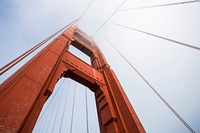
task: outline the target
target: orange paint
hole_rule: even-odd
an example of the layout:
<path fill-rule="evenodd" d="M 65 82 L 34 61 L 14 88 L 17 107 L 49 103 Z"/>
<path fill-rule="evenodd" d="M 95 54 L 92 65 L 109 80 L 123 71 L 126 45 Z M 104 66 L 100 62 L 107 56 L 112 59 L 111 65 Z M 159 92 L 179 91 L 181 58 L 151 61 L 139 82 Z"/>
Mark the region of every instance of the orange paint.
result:
<path fill-rule="evenodd" d="M 62 77 L 70 78 L 86 86 L 95 93 L 97 109 L 101 133 L 113 133 L 117 132 L 138 133 L 144 133 L 145 131 L 120 84 L 116 76 L 109 66 L 101 51 L 94 42 L 74 26 L 72 26 L 39 53 L 4 82 L 2 84 L 0 88 L 0 132 L 31 132 L 36 122 L 40 112 L 45 102 L 52 92 L 58 80 Z M 92 66 L 89 65 L 67 51 L 70 44 L 72 45 L 90 57 Z"/>

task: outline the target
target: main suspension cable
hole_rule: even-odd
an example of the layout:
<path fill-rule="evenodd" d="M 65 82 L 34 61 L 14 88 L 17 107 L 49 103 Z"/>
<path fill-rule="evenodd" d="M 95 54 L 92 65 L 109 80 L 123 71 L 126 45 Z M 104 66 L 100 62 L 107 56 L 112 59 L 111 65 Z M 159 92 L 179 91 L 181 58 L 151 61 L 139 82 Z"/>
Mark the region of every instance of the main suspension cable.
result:
<path fill-rule="evenodd" d="M 142 9 L 153 8 L 161 7 L 172 6 L 185 4 L 189 4 L 193 3 L 200 2 L 200 0 L 190 0 L 192 1 L 187 1 L 172 3 L 163 4 L 150 6 L 145 6 L 141 7 L 131 8 L 119 10 L 120 11 L 129 11 Z"/>
<path fill-rule="evenodd" d="M 29 55 L 39 48 L 55 36 L 62 31 L 73 24 L 77 21 L 77 19 L 75 20 L 62 28 L 47 38 L 42 41 L 43 42 L 38 43 L 38 44 L 27 51 L 13 60 L 7 64 L 0 68 L 0 75 L 4 74 L 4 73 L 14 66 Z"/>
<path fill-rule="evenodd" d="M 160 93 L 156 91 L 156 90 L 144 77 L 129 61 L 114 45 L 104 36 L 103 36 L 108 43 L 108 45 L 109 43 L 111 47 L 116 50 L 119 55 L 128 63 L 131 67 L 142 79 L 150 88 L 160 99 L 171 111 L 181 122 L 182 123 L 183 123 L 188 130 L 190 130 L 191 133 L 195 133 L 195 132 L 184 119 L 180 116 L 170 104 L 159 94 Z"/>
<path fill-rule="evenodd" d="M 70 133 L 72 133 L 73 123 L 74 110 L 75 106 L 75 98 L 76 94 L 75 96 L 76 92 L 76 81 L 75 83 L 74 94 L 73 98 L 73 102 L 72 105 L 73 103 L 72 108 L 71 122 L 70 129 Z"/>
<path fill-rule="evenodd" d="M 85 14 L 91 5 L 93 1 L 93 0 L 90 1 L 90 2 L 83 12 L 79 18 L 79 21 L 78 22 L 82 19 Z"/>
<path fill-rule="evenodd" d="M 109 16 L 99 28 L 95 31 L 91 37 L 94 37 L 97 32 L 103 27 L 112 16 L 116 13 L 127 0 L 124 0 L 116 10 Z"/>
<path fill-rule="evenodd" d="M 145 34 L 156 37 L 161 39 L 175 43 L 180 45 L 185 46 L 189 48 L 190 48 L 200 51 L 200 47 L 195 46 L 193 45 L 187 44 L 182 42 L 167 38 L 162 36 L 147 32 L 133 28 L 119 24 L 111 22 L 110 23 L 112 24 L 123 27 L 124 28 L 125 28 L 135 31 Z"/>

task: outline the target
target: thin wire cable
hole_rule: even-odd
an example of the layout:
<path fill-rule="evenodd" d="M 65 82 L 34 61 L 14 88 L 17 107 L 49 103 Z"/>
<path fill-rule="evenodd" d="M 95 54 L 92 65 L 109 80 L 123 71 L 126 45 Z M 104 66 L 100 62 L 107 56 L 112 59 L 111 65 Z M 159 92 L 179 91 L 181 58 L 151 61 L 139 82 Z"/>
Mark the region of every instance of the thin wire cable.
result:
<path fill-rule="evenodd" d="M 45 39 L 41 42 L 24 53 L 13 60 L 7 64 L 0 68 L 0 75 L 4 74 L 4 73 L 14 66 L 22 60 L 32 53 L 47 42 L 59 33 L 68 27 L 73 24 L 77 21 L 77 19 L 73 21 L 67 25 L 56 32 L 47 38 Z"/>
<path fill-rule="evenodd" d="M 46 131 L 47 132 L 50 125 L 51 120 L 55 109 L 56 103 L 58 102 L 58 98 L 60 98 L 58 95 L 56 98 L 56 101 L 54 105 L 53 104 L 53 109 L 51 113 L 50 119 L 48 123 L 48 125 Z M 61 90 L 62 90 L 61 92 L 60 90 L 61 96 L 63 91 L 63 89 L 60 89 L 62 86 L 65 80 L 65 78 L 61 84 L 58 89 Z M 56 114 L 57 114 L 57 113 L 56 112 Z M 54 120 L 54 122 L 55 122 L 55 121 Z"/>
<path fill-rule="evenodd" d="M 86 110 L 86 123 L 87 129 L 87 133 L 89 133 L 89 128 L 88 115 L 88 110 L 87 97 L 87 88 L 85 86 L 85 96 Z"/>
<path fill-rule="evenodd" d="M 90 2 L 83 12 L 79 18 L 78 22 L 77 22 L 78 24 L 83 17 L 91 5 L 93 1 L 93 0 L 90 1 Z"/>
<path fill-rule="evenodd" d="M 200 47 L 199 47 L 192 45 L 188 44 L 178 41 L 171 39 L 161 36 L 147 32 L 133 28 L 119 24 L 111 22 L 110 23 L 112 24 L 126 28 L 131 30 L 139 32 L 145 34 L 156 37 L 161 39 L 175 43 L 180 45 L 185 46 L 189 48 L 190 48 L 200 51 Z"/>
<path fill-rule="evenodd" d="M 53 94 L 51 99 L 49 99 L 49 101 L 44 110 L 45 111 L 42 111 L 41 115 L 39 116 L 41 116 L 45 113 L 48 108 L 50 104 L 53 100 L 54 98 L 58 93 L 61 87 L 65 80 L 62 81 L 62 82 L 54 94 L 54 96 Z"/>
<path fill-rule="evenodd" d="M 74 91 L 73 104 L 72 109 L 71 122 L 70 129 L 70 133 L 72 133 L 73 123 L 74 110 L 75 104 L 75 98 L 76 94 L 75 96 L 76 92 L 76 81 L 75 83 L 75 87 Z"/>
<path fill-rule="evenodd" d="M 66 105 L 68 96 L 69 88 L 70 90 L 70 84 L 68 89 L 67 87 L 65 102 L 64 104 L 64 108 L 62 114 L 61 122 L 59 130 L 59 133 L 60 133 L 62 128 L 64 117 L 64 113 L 66 109 Z M 71 83 L 71 82 L 70 81 L 70 83 Z"/>
<path fill-rule="evenodd" d="M 189 131 L 190 129 L 190 132 L 195 133 L 195 131 L 190 127 L 188 123 L 186 123 L 186 122 L 175 110 L 163 97 L 159 94 L 156 90 L 144 77 L 129 61 L 128 60 L 113 44 L 104 36 L 103 36 L 110 46 L 114 48 L 121 57 L 128 63 L 131 67 L 142 79 L 150 88 L 160 99 L 171 111 L 185 126 Z"/>
<path fill-rule="evenodd" d="M 47 114 L 46 112 L 46 117 L 44 121 L 41 125 L 42 125 L 41 131 L 38 132 L 44 133 L 42 132 L 47 132 L 50 122 L 50 120 L 52 116 L 52 114 L 54 110 L 54 106 L 53 106 L 50 106 L 49 110 L 50 110 Z M 53 100 L 52 103 L 54 105 L 55 105 L 56 102 L 58 98 L 57 98 Z M 50 118 L 48 121 L 49 116 Z M 44 115 L 45 117 L 45 114 Z M 44 119 L 44 118 L 43 117 L 43 119 Z"/>
<path fill-rule="evenodd" d="M 47 38 L 35 46 L 24 53 L 12 61 L 7 64 L 1 68 L 0 67 L 0 71 L 1 71 L 5 68 L 10 65 L 14 62 L 28 53 L 37 47 L 41 45 L 41 43 L 42 43 L 50 38 L 51 38 L 52 34 L 51 36 Z"/>
<path fill-rule="evenodd" d="M 56 94 L 58 94 L 59 91 L 61 87 L 65 80 L 63 80 L 59 87 L 57 89 L 55 93 L 54 92 L 54 96 L 53 94 L 51 99 L 48 100 L 50 100 L 46 106 L 47 107 L 43 110 L 45 111 L 41 111 L 43 112 L 41 113 L 38 120 L 36 121 L 40 121 L 40 120 L 46 111 L 49 107 L 49 106 L 55 98 Z M 44 125 L 46 122 L 41 123 Z M 42 127 L 42 133 L 44 129 Z M 54 105 L 55 105 L 55 104 L 54 103 Z M 43 127 L 44 127 L 44 126 L 43 125 Z"/>
<path fill-rule="evenodd" d="M 95 31 L 91 37 L 94 37 L 97 32 L 103 27 L 112 16 L 116 13 L 127 0 L 124 0 L 116 10 L 109 16 L 99 28 Z"/>
<path fill-rule="evenodd" d="M 45 115 L 39 116 L 43 118 L 42 120 L 37 120 L 36 124 L 34 128 L 34 132 L 42 132 L 40 131 L 43 130 L 44 126 L 44 122 L 45 123 L 48 116 L 48 113 L 43 114 Z M 37 126 L 36 127 L 36 125 L 37 125 Z M 38 128 L 38 131 L 37 130 Z"/>
<path fill-rule="evenodd" d="M 60 108 L 61 102 L 61 98 L 62 100 L 64 88 L 62 88 L 61 95 L 59 102 L 59 103 L 56 113 L 55 119 L 53 125 L 53 127 L 51 133 L 53 133 L 56 121 L 58 116 L 58 112 Z"/>
<path fill-rule="evenodd" d="M 47 127 L 45 131 L 47 133 L 51 122 L 52 120 L 53 114 L 55 110 L 56 103 L 58 102 L 58 98 L 60 97 L 56 97 L 56 100 L 52 107 L 53 108 L 50 114 L 50 118 L 48 122 Z"/>
<path fill-rule="evenodd" d="M 194 0 L 190 1 L 186 1 L 173 3 L 171 3 L 164 4 L 149 6 L 145 6 L 141 7 L 131 8 L 119 10 L 120 11 L 129 11 L 142 9 L 153 8 L 162 7 L 173 6 L 185 4 L 189 4 L 193 3 L 200 2 L 200 0 Z"/>

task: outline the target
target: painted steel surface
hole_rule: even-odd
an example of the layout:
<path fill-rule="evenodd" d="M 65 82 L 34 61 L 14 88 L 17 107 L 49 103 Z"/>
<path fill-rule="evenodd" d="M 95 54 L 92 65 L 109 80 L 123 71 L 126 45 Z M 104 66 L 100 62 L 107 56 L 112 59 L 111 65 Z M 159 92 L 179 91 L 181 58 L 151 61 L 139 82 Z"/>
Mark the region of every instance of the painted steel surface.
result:
<path fill-rule="evenodd" d="M 95 93 L 99 124 L 101 133 L 114 133 L 118 132 L 135 133 L 143 133 L 145 131 L 129 101 L 121 85 L 113 71 L 109 66 L 104 56 L 93 40 L 92 40 L 79 30 L 74 25 L 65 31 L 56 39 L 46 47 L 4 82 L 2 84 L 0 88 L 0 132 L 31 132 L 36 122 L 40 112 L 45 102 L 53 91 L 56 83 L 61 77 L 70 78 L 86 86 Z M 69 45 L 72 45 L 87 55 L 91 58 L 91 66 L 86 63 L 68 51 Z"/>

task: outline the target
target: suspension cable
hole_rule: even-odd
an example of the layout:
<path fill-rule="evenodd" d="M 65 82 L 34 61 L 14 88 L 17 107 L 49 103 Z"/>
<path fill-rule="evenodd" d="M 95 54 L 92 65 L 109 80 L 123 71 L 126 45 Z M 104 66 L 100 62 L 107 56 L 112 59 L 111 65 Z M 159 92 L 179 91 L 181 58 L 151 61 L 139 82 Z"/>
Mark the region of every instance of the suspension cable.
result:
<path fill-rule="evenodd" d="M 44 111 L 42 110 L 41 114 L 40 115 L 37 121 L 40 121 L 40 120 L 48 108 L 49 108 L 49 105 L 53 102 L 54 99 L 54 100 L 56 95 L 58 94 L 59 91 L 65 80 L 63 80 L 59 87 L 56 89 L 56 92 L 54 93 L 54 95 L 52 95 L 51 99 L 49 99 L 50 101 L 48 102 L 48 104 L 46 105 L 46 108 L 44 109 Z M 44 125 L 44 123 L 46 123 L 46 122 L 43 122 L 42 125 Z M 42 128 L 42 133 L 44 129 Z M 54 104 L 54 105 L 56 105 Z M 43 126 L 44 127 L 44 126 Z"/>
<path fill-rule="evenodd" d="M 103 27 L 112 16 L 116 13 L 127 0 L 124 0 L 116 10 L 109 16 L 99 28 L 95 31 L 91 37 L 94 37 L 97 32 Z"/>
<path fill-rule="evenodd" d="M 90 1 L 90 2 L 83 12 L 79 18 L 78 22 L 82 19 L 85 14 L 91 5 L 93 1 L 93 0 Z"/>
<path fill-rule="evenodd" d="M 55 109 L 55 106 L 58 101 L 58 99 L 62 100 L 61 99 L 58 95 L 56 98 L 56 101 L 54 105 L 53 104 L 53 109 L 51 113 L 50 119 L 48 123 L 48 125 L 46 130 L 47 132 L 50 125 L 51 120 Z M 61 90 L 60 92 L 62 97 L 63 92 L 63 89 L 60 89 L 62 86 L 65 80 L 65 78 L 61 84 L 58 89 Z M 60 103 L 60 102 L 59 101 L 59 103 Z M 55 121 L 54 122 L 55 124 Z"/>
<path fill-rule="evenodd" d="M 54 106 L 50 106 L 49 110 L 52 110 L 50 111 L 47 113 L 46 112 L 46 117 L 44 121 L 41 125 L 42 125 L 42 128 L 39 130 L 42 130 L 38 132 L 43 132 L 41 133 L 49 131 L 48 130 L 48 129 L 51 119 L 55 106 L 55 104 L 57 101 L 58 97 L 57 96 L 54 100 L 54 103 L 52 100 L 52 105 Z M 50 118 L 48 121 L 49 116 Z M 46 126 L 47 124 L 47 128 Z M 45 115 L 45 114 L 44 113 L 44 115 Z"/>
<path fill-rule="evenodd" d="M 74 108 L 75 104 L 75 98 L 76 94 L 75 96 L 76 92 L 76 81 L 75 83 L 74 94 L 73 99 L 72 112 L 71 119 L 70 132 L 71 133 L 72 133 L 73 123 L 74 110 L 75 106 Z"/>
<path fill-rule="evenodd" d="M 77 19 L 75 20 L 64 27 L 53 34 L 47 38 L 42 41 L 43 42 L 38 43 L 38 44 L 27 51 L 13 60 L 7 64 L 0 68 L 0 75 L 4 74 L 4 73 L 14 66 L 22 60 L 32 53 L 47 42 L 59 33 L 65 29 L 73 24 L 77 21 Z"/>
<path fill-rule="evenodd" d="M 64 108 L 62 114 L 61 122 L 59 130 L 59 133 L 61 132 L 62 127 L 64 118 L 64 114 L 66 109 L 66 105 L 68 96 L 69 92 L 68 94 L 70 88 L 70 84 L 68 89 L 67 87 L 65 102 L 64 103 Z M 70 81 L 70 83 L 71 83 L 71 82 Z"/>
<path fill-rule="evenodd" d="M 88 110 L 87 97 L 87 88 L 85 86 L 85 96 L 86 110 L 86 123 L 87 129 L 87 133 L 89 133 L 89 128 L 88 115 Z"/>
<path fill-rule="evenodd" d="M 46 113 L 44 115 L 41 116 L 41 114 L 38 119 L 38 120 L 37 120 L 36 125 L 34 126 L 33 132 L 40 132 L 41 131 L 41 128 L 43 130 L 44 127 L 44 124 L 47 121 L 46 119 L 47 119 L 48 116 L 48 114 Z M 37 125 L 38 127 L 35 126 Z M 38 131 L 36 129 L 38 129 Z M 41 118 L 42 118 L 42 119 Z M 41 120 L 40 119 L 41 119 Z"/>
<path fill-rule="evenodd" d="M 56 100 L 52 107 L 53 108 L 50 114 L 50 118 L 48 122 L 46 130 L 45 129 L 46 133 L 47 133 L 51 122 L 52 120 L 53 114 L 55 111 L 56 103 L 58 102 L 59 96 L 58 97 L 57 95 Z M 59 91 L 61 92 L 63 91 Z M 61 93 L 61 94 L 62 94 L 63 93 Z"/>
<path fill-rule="evenodd" d="M 185 4 L 189 4 L 193 3 L 200 2 L 200 0 L 190 0 L 192 1 L 187 1 L 172 3 L 163 4 L 150 6 L 145 6 L 141 7 L 131 8 L 119 10 L 120 11 L 129 11 L 142 9 L 153 8 L 161 7 L 172 6 Z"/>
<path fill-rule="evenodd" d="M 54 94 L 54 96 L 53 94 L 51 99 L 49 99 L 49 101 L 44 110 L 43 112 L 42 110 L 41 116 L 44 114 L 50 105 L 50 104 L 53 100 L 54 98 L 58 93 L 65 80 L 63 80 L 59 87 L 58 86 L 58 90 L 57 88 Z"/>
<path fill-rule="evenodd" d="M 112 48 L 116 50 L 119 55 L 127 62 L 127 65 L 128 63 L 131 67 L 142 79 L 150 88 L 160 99 L 171 111 L 181 122 L 183 124 L 184 124 L 187 129 L 190 130 L 191 133 L 195 133 L 195 132 L 184 119 L 180 116 L 170 104 L 158 93 L 160 92 L 157 92 L 155 88 L 151 85 L 139 71 L 135 68 L 123 54 L 107 39 L 109 38 L 107 38 L 104 36 L 105 39 Z"/>
<path fill-rule="evenodd" d="M 200 52 L 200 47 L 195 46 L 193 45 L 187 44 L 182 42 L 167 38 L 162 36 L 147 32 L 133 28 L 119 24 L 111 22 L 110 23 L 112 24 L 126 28 L 131 30 L 139 32 L 145 34 L 155 37 L 168 41 L 175 43 L 180 45 L 185 46 L 189 48 L 196 49 L 194 50 L 199 50 Z"/>
<path fill-rule="evenodd" d="M 53 127 L 51 133 L 53 133 L 56 121 L 58 116 L 58 112 L 61 104 L 61 100 L 63 96 L 63 91 L 65 90 L 62 88 L 61 94 L 62 92 L 61 96 L 59 100 L 59 104 L 57 109 L 55 119 L 53 125 Z"/>

